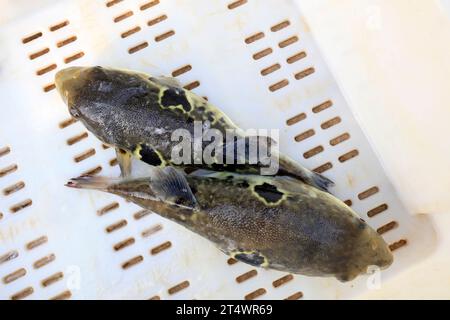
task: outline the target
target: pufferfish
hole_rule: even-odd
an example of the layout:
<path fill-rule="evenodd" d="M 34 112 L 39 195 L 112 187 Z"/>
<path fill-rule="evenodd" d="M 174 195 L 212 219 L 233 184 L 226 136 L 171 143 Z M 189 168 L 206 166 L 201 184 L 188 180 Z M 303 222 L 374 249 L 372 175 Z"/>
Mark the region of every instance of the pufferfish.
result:
<path fill-rule="evenodd" d="M 393 261 L 393 256 L 383 238 L 342 202 L 330 194 L 288 176 L 263 176 L 201 170 L 187 174 L 172 167 L 158 168 L 153 166 L 146 177 L 110 178 L 85 176 L 73 179 L 66 184 L 71 188 L 94 189 L 118 195 L 177 223 L 213 242 L 225 253 L 238 260 L 256 267 L 268 268 L 308 276 L 334 277 L 343 282 L 351 280 L 367 271 L 368 266 L 377 266 L 382 269 L 388 267 Z"/>
<path fill-rule="evenodd" d="M 131 173 L 131 159 L 134 157 L 154 166 L 175 165 L 170 154 L 178 142 L 171 139 L 172 132 L 178 129 L 186 129 L 193 137 L 195 121 L 200 121 L 211 129 L 218 129 L 225 138 L 227 129 L 234 129 L 239 139 L 247 138 L 239 128 L 221 111 L 203 98 L 184 88 L 174 78 L 150 76 L 144 73 L 98 67 L 70 67 L 57 72 L 55 79 L 56 88 L 67 105 L 71 115 L 82 122 L 86 128 L 105 144 L 116 148 L 117 157 L 123 177 Z M 279 165 L 278 174 L 292 176 L 306 183 L 325 191 L 334 183 L 324 176 L 306 169 L 287 156 L 276 154 Z M 192 163 L 187 166 L 218 171 L 233 171 L 257 174 L 262 164 L 252 164 L 246 156 L 234 154 L 234 165 L 225 163 Z M 241 165 L 238 161 L 238 157 L 245 162 Z M 271 140 L 265 143 L 270 147 Z M 224 141 L 224 150 L 228 146 Z"/>

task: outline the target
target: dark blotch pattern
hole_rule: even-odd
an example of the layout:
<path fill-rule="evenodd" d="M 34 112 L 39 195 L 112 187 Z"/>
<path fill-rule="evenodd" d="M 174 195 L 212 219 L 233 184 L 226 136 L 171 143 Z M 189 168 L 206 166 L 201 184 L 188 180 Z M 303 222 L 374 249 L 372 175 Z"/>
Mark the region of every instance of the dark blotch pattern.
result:
<path fill-rule="evenodd" d="M 261 197 L 265 199 L 268 203 L 275 203 L 279 201 L 282 197 L 283 193 L 279 191 L 276 187 L 272 185 L 267 183 L 263 183 L 262 185 L 257 185 L 254 187 L 254 191 Z"/>
<path fill-rule="evenodd" d="M 187 99 L 184 91 L 179 89 L 174 89 L 170 88 L 166 90 L 165 90 L 161 99 L 161 103 L 163 107 L 167 108 L 171 106 L 176 106 L 181 105 L 182 107 L 185 112 L 190 112 L 191 110 L 191 106 L 188 100 Z"/>
<path fill-rule="evenodd" d="M 253 252 L 251 253 L 240 253 L 235 255 L 234 257 L 235 259 L 245 263 L 249 264 L 253 266 L 261 266 L 264 262 L 265 261 L 264 257 L 257 252 Z"/>
<path fill-rule="evenodd" d="M 146 145 L 142 145 L 140 150 L 141 160 L 148 164 L 155 166 L 160 166 L 162 163 L 162 161 L 158 154 L 157 154 L 153 148 L 149 147 Z"/>

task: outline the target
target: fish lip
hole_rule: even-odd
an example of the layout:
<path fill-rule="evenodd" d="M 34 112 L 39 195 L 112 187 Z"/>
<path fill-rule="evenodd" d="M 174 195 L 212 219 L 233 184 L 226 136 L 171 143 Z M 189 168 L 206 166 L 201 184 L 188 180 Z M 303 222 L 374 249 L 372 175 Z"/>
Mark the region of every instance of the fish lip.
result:
<path fill-rule="evenodd" d="M 70 67 L 62 69 L 57 72 L 56 73 L 54 77 L 56 89 L 66 104 L 68 104 L 68 99 L 71 88 L 70 90 L 69 86 L 69 82 L 74 80 L 79 76 L 81 72 L 86 67 L 76 66 L 72 66 L 74 67 Z"/>

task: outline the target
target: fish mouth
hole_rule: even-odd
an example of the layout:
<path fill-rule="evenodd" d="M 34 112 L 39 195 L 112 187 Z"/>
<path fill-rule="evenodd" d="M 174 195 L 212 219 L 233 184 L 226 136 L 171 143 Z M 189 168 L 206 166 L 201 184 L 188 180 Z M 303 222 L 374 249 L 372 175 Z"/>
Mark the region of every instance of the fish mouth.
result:
<path fill-rule="evenodd" d="M 70 107 L 69 103 L 71 97 L 75 94 L 82 84 L 82 78 L 83 71 L 87 68 L 83 67 L 77 67 L 71 67 L 63 69 L 59 71 L 55 74 L 55 85 L 58 92 L 66 105 L 68 105 L 70 113 L 74 116 Z"/>

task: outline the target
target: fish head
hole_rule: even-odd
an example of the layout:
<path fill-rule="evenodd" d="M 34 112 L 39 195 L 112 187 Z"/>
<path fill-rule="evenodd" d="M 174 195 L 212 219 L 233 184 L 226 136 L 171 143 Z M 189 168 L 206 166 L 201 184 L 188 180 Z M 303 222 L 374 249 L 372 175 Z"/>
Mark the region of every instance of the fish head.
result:
<path fill-rule="evenodd" d="M 55 76 L 55 82 L 57 90 L 66 104 L 71 115 L 82 122 L 88 129 L 104 142 L 110 144 L 115 144 L 114 137 L 121 132 L 124 124 L 132 122 L 139 108 L 146 104 L 151 99 L 157 99 L 159 90 L 148 78 L 146 74 L 124 70 L 105 68 L 97 66 L 94 67 L 72 67 L 60 70 Z"/>
<path fill-rule="evenodd" d="M 360 222 L 359 227 L 361 230 L 355 242 L 356 245 L 352 248 L 351 258 L 345 272 L 337 276 L 338 279 L 342 281 L 350 281 L 360 274 L 367 274 L 372 271 L 387 269 L 393 262 L 393 256 L 389 247 L 381 236 L 374 230 L 368 226 L 365 222 Z"/>

